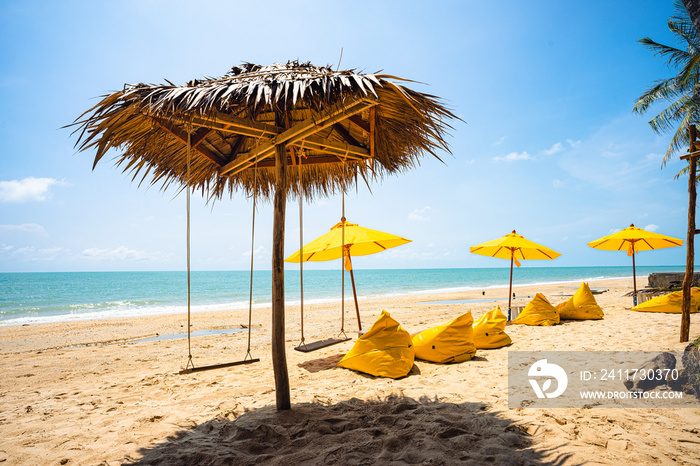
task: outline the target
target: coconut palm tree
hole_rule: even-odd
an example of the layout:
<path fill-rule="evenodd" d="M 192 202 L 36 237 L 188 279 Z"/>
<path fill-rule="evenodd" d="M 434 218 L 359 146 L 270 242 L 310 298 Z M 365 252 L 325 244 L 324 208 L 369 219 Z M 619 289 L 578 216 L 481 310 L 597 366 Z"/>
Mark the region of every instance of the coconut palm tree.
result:
<path fill-rule="evenodd" d="M 674 152 L 685 149 L 688 145 L 688 126 L 700 122 L 700 37 L 682 1 L 678 0 L 675 3 L 675 13 L 668 21 L 669 30 L 677 36 L 680 48 L 661 44 L 648 37 L 639 40 L 639 42 L 662 57 L 667 58 L 668 67 L 680 70 L 676 76 L 657 81 L 639 97 L 633 109 L 635 113 L 644 114 L 653 104 L 663 101 L 671 103 L 648 123 L 656 133 L 662 134 L 675 129 L 673 137 L 664 157 L 662 166 L 666 164 Z M 685 170 L 676 176 L 683 174 Z"/>

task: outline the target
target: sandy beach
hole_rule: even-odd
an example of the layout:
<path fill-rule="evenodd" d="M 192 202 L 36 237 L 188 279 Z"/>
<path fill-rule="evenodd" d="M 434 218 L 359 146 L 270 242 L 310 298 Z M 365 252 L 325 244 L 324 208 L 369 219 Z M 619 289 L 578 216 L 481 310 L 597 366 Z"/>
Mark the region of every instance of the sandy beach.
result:
<path fill-rule="evenodd" d="M 0 464 L 251 464 L 265 462 L 272 464 L 553 464 L 700 464 L 700 409 L 509 409 L 507 397 L 507 359 L 509 350 L 683 350 L 687 344 L 678 342 L 680 315 L 629 312 L 631 279 L 590 282 L 592 289 L 608 290 L 595 296 L 605 313 L 603 321 L 567 321 L 555 327 L 507 326 L 514 343 L 510 347 L 479 351 L 473 360 L 447 366 L 418 360 L 409 376 L 399 379 L 376 378 L 335 366 L 352 345 L 351 341 L 306 354 L 292 350 L 299 341 L 299 308 L 287 307 L 287 354 L 293 410 L 276 413 L 273 373 L 270 358 L 269 309 L 255 309 L 253 317 L 252 352 L 258 363 L 186 375 L 177 374 L 187 364 L 187 340 L 138 341 L 150 337 L 185 333 L 186 315 L 5 327 L 0 327 Z M 475 318 L 494 307 L 494 302 L 444 304 L 440 300 L 503 299 L 508 289 L 488 290 L 485 295 L 478 291 L 433 295 L 415 295 L 359 301 L 364 327 L 368 329 L 384 308 L 411 334 L 444 322 L 471 309 Z M 247 332 L 193 337 L 192 352 L 196 365 L 216 364 L 240 359 L 246 354 Z M 305 306 L 305 323 L 307 341 L 335 336 L 340 328 L 340 303 Z M 194 313 L 192 330 L 237 328 L 247 323 L 247 311 Z M 573 295 L 578 284 L 514 288 L 518 298 L 541 292 L 555 305 Z M 352 302 L 346 304 L 346 331 L 353 337 L 357 328 Z M 691 315 L 691 338 L 698 337 L 700 314 Z"/>

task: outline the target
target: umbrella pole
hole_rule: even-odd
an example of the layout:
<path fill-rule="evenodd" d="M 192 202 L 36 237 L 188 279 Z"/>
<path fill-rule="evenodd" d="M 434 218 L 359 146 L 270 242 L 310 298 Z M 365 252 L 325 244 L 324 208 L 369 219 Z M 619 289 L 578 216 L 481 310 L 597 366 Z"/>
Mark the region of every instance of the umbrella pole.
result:
<path fill-rule="evenodd" d="M 514 258 L 514 251 L 511 252 L 510 274 L 509 292 L 508 309 L 508 321 L 512 320 L 511 319 L 511 309 L 512 287 L 513 266 Z"/>
<path fill-rule="evenodd" d="M 352 286 L 355 305 L 356 312 L 358 323 L 358 329 L 360 332 L 362 331 L 359 307 L 355 283 L 353 270 L 350 258 L 350 251 L 348 251 L 348 260 L 350 263 L 350 273 Z"/>
<path fill-rule="evenodd" d="M 635 257 L 634 242 L 632 242 L 632 249 L 633 271 L 633 298 L 634 306 L 638 305 L 637 304 L 637 297 L 636 276 L 636 264 Z"/>
<path fill-rule="evenodd" d="M 286 147 L 283 143 L 275 147 L 275 166 L 276 184 L 273 204 L 274 208 L 273 225 L 272 264 L 272 317 L 271 340 L 271 352 L 275 383 L 276 399 L 276 410 L 286 410 L 291 408 L 290 389 L 285 348 L 284 256 L 284 236 L 287 189 L 287 166 Z M 280 126 L 281 121 L 274 122 Z"/>

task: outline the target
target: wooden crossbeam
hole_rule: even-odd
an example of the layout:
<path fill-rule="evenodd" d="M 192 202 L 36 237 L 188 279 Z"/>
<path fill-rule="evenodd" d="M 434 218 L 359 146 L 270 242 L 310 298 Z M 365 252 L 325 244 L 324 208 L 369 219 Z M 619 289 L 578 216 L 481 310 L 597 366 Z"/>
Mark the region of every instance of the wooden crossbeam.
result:
<path fill-rule="evenodd" d="M 190 138 L 190 143 L 192 148 L 196 147 L 204 140 L 207 135 L 213 131 L 212 129 L 202 127 L 197 130 Z"/>
<path fill-rule="evenodd" d="M 370 125 L 359 116 L 357 115 L 353 115 L 348 118 L 349 121 L 362 130 L 367 133 L 371 132 L 370 131 Z"/>
<path fill-rule="evenodd" d="M 347 144 L 343 144 L 337 141 L 332 140 L 315 136 L 311 136 L 303 140 L 304 147 L 317 149 L 334 155 L 343 156 L 347 154 L 349 156 L 369 157 L 369 150 L 363 147 Z M 303 141 L 297 141 L 294 145 L 300 147 Z"/>
<path fill-rule="evenodd" d="M 271 124 L 260 123 L 247 119 L 227 115 L 218 113 L 207 116 L 192 116 L 179 118 L 175 117 L 176 121 L 183 123 L 190 123 L 195 126 L 209 128 L 231 134 L 235 134 L 258 138 L 267 138 L 279 134 L 283 129 Z"/>
<path fill-rule="evenodd" d="M 696 151 L 691 152 L 681 156 L 680 157 L 681 160 L 687 160 L 691 158 L 698 158 L 696 157 L 700 156 L 700 150 L 696 150 Z"/>
<path fill-rule="evenodd" d="M 302 166 L 324 164 L 340 163 L 344 161 L 361 161 L 365 159 L 359 157 L 349 156 L 344 160 L 341 156 L 329 155 L 327 156 L 311 156 L 303 159 Z M 266 159 L 261 161 L 260 161 L 249 168 L 254 169 L 264 169 L 273 168 L 275 165 L 275 161 L 271 159 Z M 288 166 L 295 166 L 299 163 L 291 157 L 288 157 Z M 228 177 L 232 175 L 224 175 Z"/>
<path fill-rule="evenodd" d="M 236 139 L 236 140 L 229 155 L 229 161 L 234 159 L 240 151 L 241 148 L 245 139 L 244 135 L 239 135 Z"/>
<path fill-rule="evenodd" d="M 203 131 L 200 135 L 199 129 L 196 134 L 199 135 L 196 145 L 192 143 L 192 135 L 190 138 L 190 144 L 193 151 L 203 156 L 219 167 L 224 166 L 224 160 L 216 154 L 212 152 L 209 149 L 199 146 L 205 135 Z M 173 125 L 169 121 L 155 117 L 151 117 L 152 121 L 160 127 L 182 143 L 187 145 L 187 133 L 179 128 Z"/>
<path fill-rule="evenodd" d="M 303 148 L 319 150 L 327 153 L 331 157 L 322 163 L 342 162 L 344 159 L 351 160 L 363 160 L 369 157 L 369 151 L 365 148 L 341 143 L 337 141 L 327 139 L 315 136 L 312 136 L 303 140 Z M 274 166 L 268 164 L 273 158 L 259 159 L 246 168 L 253 168 L 255 164 L 259 167 Z M 294 147 L 302 147 L 302 141 L 298 141 L 292 145 L 289 145 L 290 149 Z M 291 158 L 291 165 L 296 165 L 295 159 Z M 247 153 L 241 153 L 241 157 L 247 157 Z M 225 174 L 229 176 L 238 172 Z M 306 160 L 302 163 L 306 164 Z"/>
<path fill-rule="evenodd" d="M 344 140 L 351 145 L 358 146 L 363 145 L 355 139 L 348 131 L 346 128 L 339 123 L 332 124 L 334 130 L 337 131 Z"/>
<path fill-rule="evenodd" d="M 372 107 L 369 112 L 370 116 L 370 121 L 369 119 L 370 125 L 369 135 L 370 143 L 370 157 L 374 159 L 375 153 L 375 136 L 376 132 L 375 128 L 376 116 L 376 107 Z"/>
<path fill-rule="evenodd" d="M 329 122 L 332 124 L 336 122 L 335 118 L 344 114 L 343 118 L 349 117 L 377 104 L 376 101 L 368 99 L 361 99 L 345 107 L 337 109 L 335 111 L 313 117 L 298 123 L 282 133 L 262 144 L 253 150 L 222 167 L 219 174 L 223 175 L 232 172 L 233 174 L 246 169 L 255 163 L 255 160 L 261 160 L 272 155 L 277 145 L 284 143 L 289 144 L 293 144 L 311 136 L 327 127 Z"/>

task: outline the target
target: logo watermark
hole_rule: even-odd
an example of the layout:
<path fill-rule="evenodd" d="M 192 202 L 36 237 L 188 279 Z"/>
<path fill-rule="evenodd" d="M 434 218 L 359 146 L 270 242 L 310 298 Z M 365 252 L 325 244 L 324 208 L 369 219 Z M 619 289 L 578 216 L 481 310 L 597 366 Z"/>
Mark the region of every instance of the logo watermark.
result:
<path fill-rule="evenodd" d="M 700 352 L 590 351 L 510 351 L 508 359 L 508 386 L 509 408 L 611 408 L 615 407 L 634 408 L 700 408 Z"/>
<path fill-rule="evenodd" d="M 530 378 L 529 381 L 538 398 L 555 398 L 559 396 L 565 391 L 568 384 L 568 378 L 566 372 L 559 366 L 552 363 L 548 363 L 547 359 L 540 359 L 529 367 L 528 376 L 533 377 L 547 377 L 542 386 L 539 385 L 537 379 Z M 552 379 L 557 382 L 557 386 L 554 391 L 545 393 L 551 386 Z"/>

